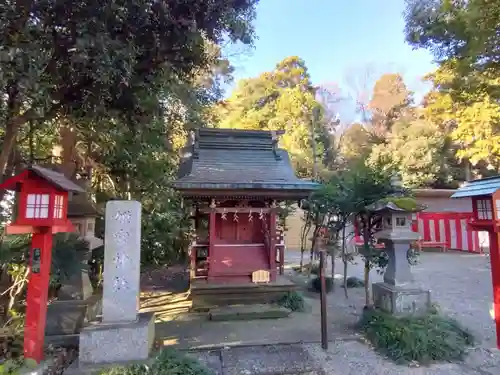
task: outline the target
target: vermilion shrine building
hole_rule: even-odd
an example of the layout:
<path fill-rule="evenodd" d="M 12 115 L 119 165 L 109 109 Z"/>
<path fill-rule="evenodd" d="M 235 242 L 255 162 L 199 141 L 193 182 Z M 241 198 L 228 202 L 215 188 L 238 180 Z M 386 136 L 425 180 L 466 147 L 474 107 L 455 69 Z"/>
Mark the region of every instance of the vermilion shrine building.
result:
<path fill-rule="evenodd" d="M 179 172 L 179 179 L 173 184 L 182 195 L 184 199 L 192 205 L 196 231 L 196 239 L 191 248 L 191 278 L 195 285 L 206 284 L 214 285 L 271 284 L 278 282 L 278 275 L 284 259 L 283 248 L 277 243 L 277 226 L 278 204 L 282 201 L 296 201 L 308 197 L 313 189 L 317 187 L 316 183 L 299 179 L 294 172 L 287 152 L 277 147 L 277 138 L 283 132 L 210 129 L 198 129 L 184 153 Z"/>

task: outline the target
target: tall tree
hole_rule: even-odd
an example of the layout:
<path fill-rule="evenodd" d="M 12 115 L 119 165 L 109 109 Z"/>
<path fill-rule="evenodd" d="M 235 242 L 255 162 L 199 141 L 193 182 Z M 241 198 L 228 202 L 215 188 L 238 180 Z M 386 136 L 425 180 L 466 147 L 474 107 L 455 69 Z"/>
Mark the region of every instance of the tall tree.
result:
<path fill-rule="evenodd" d="M 371 166 L 387 170 L 388 172 L 397 171 L 401 176 L 404 185 L 410 188 L 427 187 L 449 183 L 453 176 L 446 165 L 447 135 L 431 122 L 423 120 L 415 120 L 410 122 L 404 121 L 399 121 L 395 123 L 386 143 L 374 146 L 367 162 Z"/>
<path fill-rule="evenodd" d="M 457 156 L 461 159 L 469 160 L 474 165 L 484 162 L 489 168 L 495 171 L 500 171 L 500 105 L 497 98 L 493 96 L 486 88 L 500 84 L 500 77 L 493 78 L 488 74 L 475 72 L 467 76 L 461 76 L 455 62 L 444 63 L 435 73 L 429 75 L 428 79 L 433 83 L 433 90 L 426 96 L 424 113 L 427 118 L 437 124 L 443 130 L 450 133 L 457 147 Z"/>
<path fill-rule="evenodd" d="M 342 138 L 340 146 L 340 152 L 342 156 L 349 164 L 356 163 L 361 160 L 365 160 L 369 155 L 371 151 L 372 145 L 371 139 L 372 139 L 370 132 L 361 124 L 357 123 L 353 123 L 347 128 L 342 135 Z"/>
<path fill-rule="evenodd" d="M 390 130 L 393 123 L 404 115 L 408 114 L 409 106 L 412 101 L 412 94 L 405 84 L 401 75 L 396 73 L 385 73 L 376 81 L 368 107 L 371 112 L 371 117 L 372 131 L 377 135 L 382 137 Z"/>
<path fill-rule="evenodd" d="M 500 19 L 500 1 L 496 0 L 406 0 L 406 9 L 405 13 L 406 25 L 406 39 L 413 47 L 429 49 L 439 61 L 454 60 L 458 63 L 456 67 L 464 74 L 474 70 L 489 72 L 497 78 L 500 74 Z M 498 93 L 498 88 L 490 87 Z"/>
<path fill-rule="evenodd" d="M 278 63 L 273 71 L 261 73 L 258 77 L 240 81 L 229 98 L 215 107 L 215 126 L 223 128 L 236 128 L 262 130 L 286 130 L 285 134 L 280 140 L 280 145 L 289 151 L 293 163 L 299 175 L 304 176 L 311 176 L 313 169 L 313 145 L 316 144 L 316 155 L 324 155 L 326 138 L 325 133 L 325 127 L 321 126 L 325 117 L 324 109 L 320 111 L 319 126 L 313 126 L 313 120 L 312 115 L 313 109 L 322 106 L 316 99 L 315 94 L 305 62 L 297 56 L 291 56 Z"/>
<path fill-rule="evenodd" d="M 256 0 L 191 1 L 189 5 L 180 0 L 165 2 L 142 0 L 94 1 L 15 1 L 3 2 L 0 6 L 0 72 L 2 146 L 0 154 L 0 175 L 4 174 L 8 160 L 21 127 L 31 121 L 41 124 L 62 116 L 83 123 L 118 117 L 132 127 L 149 123 L 151 107 L 161 107 L 164 85 L 158 85 L 159 81 L 176 86 L 183 82 L 189 82 L 198 69 L 210 64 L 207 44 L 220 41 L 224 36 L 247 43 L 251 42 L 253 33 L 250 23 L 254 16 Z"/>

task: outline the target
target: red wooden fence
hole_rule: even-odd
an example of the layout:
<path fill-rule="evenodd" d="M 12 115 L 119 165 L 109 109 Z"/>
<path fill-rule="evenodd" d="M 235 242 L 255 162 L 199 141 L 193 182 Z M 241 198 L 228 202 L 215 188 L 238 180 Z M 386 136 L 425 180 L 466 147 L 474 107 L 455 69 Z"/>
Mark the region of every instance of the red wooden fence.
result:
<path fill-rule="evenodd" d="M 421 235 L 421 239 L 425 242 L 442 243 L 447 243 L 447 248 L 452 249 L 478 253 L 481 251 L 478 232 L 469 229 L 467 223 L 472 217 L 474 213 L 462 213 L 452 212 L 448 213 L 426 212 L 422 212 L 414 215 L 413 230 Z M 358 245 L 363 243 L 362 239 L 355 227 L 355 234 L 354 241 Z"/>
<path fill-rule="evenodd" d="M 448 248 L 453 249 L 471 252 L 480 252 L 479 237 L 478 232 L 469 229 L 467 223 L 472 217 L 473 213 L 446 213 L 422 212 L 417 214 L 413 224 L 413 230 L 419 232 L 423 241 L 436 242 L 446 242 Z"/>

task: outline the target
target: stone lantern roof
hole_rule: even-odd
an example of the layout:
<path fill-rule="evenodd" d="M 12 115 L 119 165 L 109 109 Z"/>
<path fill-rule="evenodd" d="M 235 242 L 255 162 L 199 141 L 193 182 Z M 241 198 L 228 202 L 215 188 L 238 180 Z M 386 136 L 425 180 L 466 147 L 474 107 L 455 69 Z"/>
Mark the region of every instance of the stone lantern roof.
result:
<path fill-rule="evenodd" d="M 366 207 L 367 211 L 381 214 L 386 213 L 413 213 L 422 211 L 426 209 L 427 207 L 421 204 L 417 204 L 416 200 L 410 197 L 391 197 L 382 199 Z"/>

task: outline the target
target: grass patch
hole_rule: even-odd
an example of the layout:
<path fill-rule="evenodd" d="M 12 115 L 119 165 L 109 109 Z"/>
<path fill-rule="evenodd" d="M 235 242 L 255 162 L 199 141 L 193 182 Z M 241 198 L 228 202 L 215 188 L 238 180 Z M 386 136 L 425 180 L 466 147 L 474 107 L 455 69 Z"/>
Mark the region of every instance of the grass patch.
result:
<path fill-rule="evenodd" d="M 297 312 L 301 312 L 305 311 L 306 304 L 304 298 L 302 294 L 296 291 L 288 291 L 281 297 L 277 300 L 277 304 L 292 311 Z"/>
<path fill-rule="evenodd" d="M 474 345 L 475 340 L 472 334 L 464 328 L 454 319 L 440 315 L 436 310 L 422 317 L 402 317 L 398 318 L 378 310 L 365 310 L 358 326 L 377 351 L 385 355 L 397 363 L 404 364 L 414 362 L 424 365 L 439 361 L 455 361 L 463 359 L 467 348 Z"/>
<path fill-rule="evenodd" d="M 99 375 L 214 375 L 213 372 L 202 365 L 196 360 L 189 357 L 170 348 L 165 348 L 158 353 L 153 360 L 146 364 L 134 364 L 127 366 L 118 366 L 105 369 L 97 373 Z"/>

